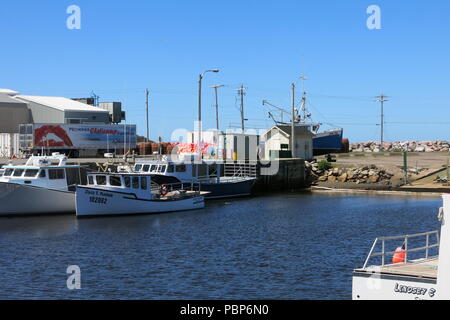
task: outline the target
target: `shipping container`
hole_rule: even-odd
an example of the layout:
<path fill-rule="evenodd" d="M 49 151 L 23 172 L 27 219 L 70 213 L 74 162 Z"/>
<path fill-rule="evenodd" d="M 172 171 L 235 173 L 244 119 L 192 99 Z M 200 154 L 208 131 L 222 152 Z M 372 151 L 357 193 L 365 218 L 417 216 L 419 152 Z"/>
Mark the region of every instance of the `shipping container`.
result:
<path fill-rule="evenodd" d="M 19 134 L 4 133 L 0 133 L 0 158 L 9 158 L 20 155 L 19 140 Z"/>

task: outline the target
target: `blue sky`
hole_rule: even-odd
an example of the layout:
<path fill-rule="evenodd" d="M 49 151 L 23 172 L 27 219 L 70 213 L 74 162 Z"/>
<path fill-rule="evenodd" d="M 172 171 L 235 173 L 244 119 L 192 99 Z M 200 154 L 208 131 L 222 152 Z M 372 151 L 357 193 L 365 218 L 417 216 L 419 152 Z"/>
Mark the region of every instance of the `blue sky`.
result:
<path fill-rule="evenodd" d="M 267 127 L 273 125 L 260 101 L 266 99 L 277 105 L 290 107 L 290 85 L 303 74 L 308 77 L 307 86 L 314 120 L 344 127 L 346 136 L 353 142 L 379 139 L 379 105 L 371 98 L 383 92 L 392 98 L 386 105 L 386 141 L 450 139 L 450 42 L 448 38 L 450 27 L 450 1 L 318 0 L 314 1 L 292 0 L 264 1 L 243 0 L 211 1 L 112 1 L 62 0 L 24 1 L 3 1 L 0 11 L 0 28 L 2 36 L 0 87 L 13 89 L 25 94 L 83 97 L 95 92 L 102 101 L 122 101 L 128 115 L 127 123 L 137 123 L 140 135 L 145 133 L 145 88 L 150 88 L 150 123 L 151 139 L 169 138 L 172 131 L 178 128 L 192 129 L 197 115 L 197 75 L 206 69 L 219 68 L 220 74 L 208 74 L 204 81 L 203 102 L 204 128 L 215 127 L 215 110 L 213 106 L 213 90 L 208 87 L 218 83 L 226 86 L 220 90 L 220 109 L 221 127 L 225 129 L 240 122 L 235 89 L 242 84 L 247 87 L 246 112 L 249 127 Z M 368 30 L 366 8 L 373 4 L 380 6 L 382 13 L 382 30 Z M 81 8 L 81 30 L 66 29 L 67 7 L 73 4 Z"/>

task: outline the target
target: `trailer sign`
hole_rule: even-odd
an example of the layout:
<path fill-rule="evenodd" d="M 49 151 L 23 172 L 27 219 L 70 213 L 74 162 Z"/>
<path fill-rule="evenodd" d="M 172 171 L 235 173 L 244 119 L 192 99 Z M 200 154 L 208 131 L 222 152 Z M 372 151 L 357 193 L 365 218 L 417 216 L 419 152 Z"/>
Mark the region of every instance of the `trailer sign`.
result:
<path fill-rule="evenodd" d="M 33 133 L 34 147 L 38 148 L 42 147 L 56 149 L 95 149 L 118 148 L 123 148 L 125 144 L 127 148 L 134 148 L 136 145 L 136 125 L 97 125 L 41 124 L 37 124 L 33 126 Z"/>

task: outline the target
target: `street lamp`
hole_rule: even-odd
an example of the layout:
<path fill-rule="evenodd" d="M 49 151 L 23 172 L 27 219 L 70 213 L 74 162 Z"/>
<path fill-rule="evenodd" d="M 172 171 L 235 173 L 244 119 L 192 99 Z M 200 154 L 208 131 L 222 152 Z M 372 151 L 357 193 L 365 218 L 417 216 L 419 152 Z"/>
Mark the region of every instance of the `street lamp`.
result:
<path fill-rule="evenodd" d="M 215 69 L 211 70 L 207 70 L 201 74 L 199 76 L 199 86 L 198 107 L 198 150 L 199 160 L 203 159 L 202 158 L 201 142 L 202 132 L 202 123 L 201 125 L 202 119 L 201 115 L 202 113 L 202 79 L 204 78 L 205 74 L 209 72 L 218 73 L 219 71 L 218 69 Z"/>

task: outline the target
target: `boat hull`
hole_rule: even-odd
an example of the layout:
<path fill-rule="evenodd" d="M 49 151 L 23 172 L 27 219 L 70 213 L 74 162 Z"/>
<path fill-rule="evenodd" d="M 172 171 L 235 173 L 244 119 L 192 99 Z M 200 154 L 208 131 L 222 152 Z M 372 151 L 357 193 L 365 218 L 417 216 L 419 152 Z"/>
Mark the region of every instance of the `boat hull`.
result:
<path fill-rule="evenodd" d="M 255 179 L 241 179 L 243 180 L 231 181 L 223 181 L 223 180 L 219 183 L 202 183 L 200 186 L 201 191 L 209 192 L 205 197 L 207 199 L 218 199 L 225 198 L 242 197 L 251 195 L 253 187 L 255 183 Z"/>
<path fill-rule="evenodd" d="M 343 130 L 334 130 L 336 131 L 331 131 L 317 134 L 313 139 L 313 151 L 315 156 L 327 154 L 332 153 L 336 153 L 341 152 L 342 148 Z"/>
<path fill-rule="evenodd" d="M 353 277 L 353 292 L 352 296 L 353 300 L 436 300 L 437 294 L 437 290 L 436 279 L 432 279 L 394 275 L 387 275 L 375 273 L 359 272 L 354 272 Z"/>
<path fill-rule="evenodd" d="M 0 182 L 0 216 L 21 215 L 38 215 L 64 213 L 75 213 L 75 192 L 54 190 L 20 184 Z"/>
<path fill-rule="evenodd" d="M 152 200 L 138 199 L 135 194 L 129 193 L 115 192 L 86 187 L 82 187 L 78 186 L 76 194 L 76 214 L 78 217 L 99 216 L 125 215 L 144 214 L 155 214 L 160 213 L 201 209 L 205 206 L 203 196 L 186 198 L 177 200 Z"/>

